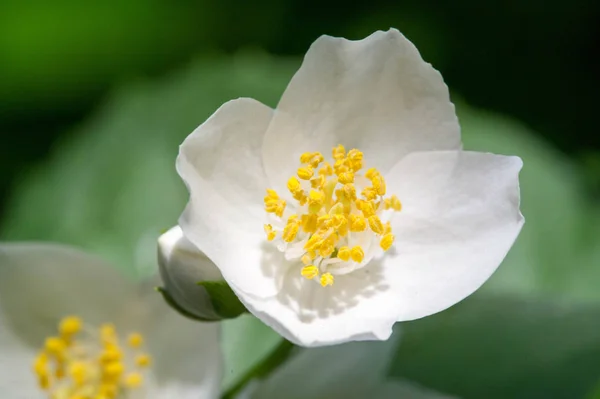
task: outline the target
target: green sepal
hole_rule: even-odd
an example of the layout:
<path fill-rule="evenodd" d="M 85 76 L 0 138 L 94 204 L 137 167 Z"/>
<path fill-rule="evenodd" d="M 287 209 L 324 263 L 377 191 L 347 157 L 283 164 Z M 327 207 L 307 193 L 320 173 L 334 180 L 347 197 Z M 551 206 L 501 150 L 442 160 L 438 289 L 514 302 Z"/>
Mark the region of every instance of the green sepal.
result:
<path fill-rule="evenodd" d="M 220 319 L 203 318 L 192 313 L 184 309 L 179 305 L 177 303 L 166 289 L 162 287 L 155 287 L 155 290 L 162 295 L 166 303 L 173 309 L 183 316 L 187 318 L 191 319 L 195 321 L 208 322 L 213 322 L 220 321 Z"/>
<path fill-rule="evenodd" d="M 206 289 L 210 297 L 213 306 L 216 313 L 224 319 L 236 318 L 242 314 L 248 312 L 245 306 L 240 301 L 228 284 L 224 281 L 203 281 L 196 283 Z"/>

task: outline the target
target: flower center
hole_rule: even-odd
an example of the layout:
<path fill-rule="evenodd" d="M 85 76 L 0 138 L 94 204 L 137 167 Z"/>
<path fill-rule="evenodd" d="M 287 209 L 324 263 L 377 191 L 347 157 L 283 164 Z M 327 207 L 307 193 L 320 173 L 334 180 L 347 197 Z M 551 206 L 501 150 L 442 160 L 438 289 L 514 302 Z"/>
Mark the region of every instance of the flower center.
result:
<path fill-rule="evenodd" d="M 47 338 L 43 348 L 36 356 L 33 367 L 40 388 L 47 393 L 49 398 L 56 399 L 102 399 L 133 398 L 135 393 L 145 397 L 140 389 L 143 383 L 144 370 L 151 364 L 151 357 L 143 351 L 143 336 L 138 333 L 133 333 L 128 336 L 126 344 L 122 346 L 115 328 L 112 324 L 105 324 L 96 329 L 84 325 L 80 318 L 73 316 L 64 318 L 60 323 L 57 336 Z"/>
<path fill-rule="evenodd" d="M 341 144 L 332 149 L 333 166 L 318 152 L 308 152 L 301 155 L 297 176 L 292 176 L 286 184 L 293 200 L 289 204 L 274 190 L 268 189 L 264 199 L 265 209 L 272 222 L 263 226 L 268 240 L 275 243 L 288 260 L 300 260 L 304 265 L 301 270 L 301 275 L 308 279 L 316 279 L 323 287 L 334 284 L 334 275 L 346 274 L 364 266 L 379 252 L 388 250 L 394 242 L 390 220 L 392 211 L 401 211 L 401 203 L 395 195 L 386 198 L 386 183 L 379 171 L 372 167 L 363 174 L 359 173 L 363 167 L 363 153 L 355 148 L 347 151 Z"/>

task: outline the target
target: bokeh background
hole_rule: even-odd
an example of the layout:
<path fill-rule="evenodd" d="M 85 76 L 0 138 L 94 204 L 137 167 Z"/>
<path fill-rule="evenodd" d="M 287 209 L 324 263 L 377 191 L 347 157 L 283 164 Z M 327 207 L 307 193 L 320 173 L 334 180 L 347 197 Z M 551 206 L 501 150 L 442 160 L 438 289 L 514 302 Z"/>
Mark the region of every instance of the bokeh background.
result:
<path fill-rule="evenodd" d="M 131 276 L 147 274 L 154 268 L 154 242 L 160 231 L 174 224 L 188 196 L 172 168 L 180 141 L 225 101 L 240 96 L 253 97 L 274 106 L 311 42 L 323 34 L 359 39 L 378 29 L 399 28 L 420 50 L 424 58 L 441 71 L 451 89 L 463 128 L 466 148 L 522 156 L 525 165 L 521 176 L 523 211 L 528 223 L 504 264 L 480 292 L 445 312 L 419 321 L 402 324 L 402 341 L 387 374 L 392 378 L 402 377 L 461 398 L 600 398 L 600 134 L 597 124 L 600 62 L 598 58 L 600 3 L 590 0 L 462 1 L 373 0 L 366 2 L 298 0 L 261 0 L 252 2 L 204 0 L 140 0 L 88 3 L 66 0 L 52 2 L 4 0 L 0 4 L 0 234 L 2 240 L 51 240 L 77 245 L 111 259 Z M 268 329 L 250 322 L 245 340 L 253 344 L 249 352 L 233 350 L 226 355 L 242 369 L 277 340 Z M 239 336 L 230 340 L 242 346 Z"/>

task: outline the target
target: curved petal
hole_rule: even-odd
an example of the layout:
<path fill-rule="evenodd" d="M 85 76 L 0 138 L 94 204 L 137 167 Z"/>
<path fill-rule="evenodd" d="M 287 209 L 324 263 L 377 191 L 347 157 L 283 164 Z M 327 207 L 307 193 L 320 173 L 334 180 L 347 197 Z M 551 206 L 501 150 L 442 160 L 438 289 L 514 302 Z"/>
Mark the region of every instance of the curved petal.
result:
<path fill-rule="evenodd" d="M 39 347 L 47 336 L 55 333 L 57 324 L 61 318 L 70 314 L 81 316 L 88 322 L 98 324 L 115 319 L 131 292 L 133 286 L 108 264 L 97 258 L 67 246 L 51 244 L 23 243 L 0 243 L 0 307 L 5 311 L 7 325 L 33 347 Z"/>
<path fill-rule="evenodd" d="M 187 138 L 182 145 L 177 160 L 177 170 L 190 191 L 190 200 L 179 222 L 186 237 L 216 264 L 229 284 L 255 295 L 274 295 L 275 289 L 273 281 L 265 276 L 260 267 L 264 240 L 263 226 L 265 213 L 262 200 L 268 187 L 263 170 L 260 147 L 264 133 L 272 118 L 272 109 L 251 99 L 238 99 L 225 104 L 210 118 Z"/>
<path fill-rule="evenodd" d="M 218 398 L 223 370 L 223 359 L 219 343 L 220 323 L 201 323 L 192 321 L 174 312 L 152 288 L 159 281 L 156 277 L 138 287 L 137 300 L 131 301 L 124 314 L 124 318 L 132 321 L 130 327 L 143 332 L 147 339 L 148 350 L 154 360 L 151 370 L 152 374 L 149 389 L 152 398 L 161 399 L 181 398 L 186 399 L 205 399 Z"/>
<path fill-rule="evenodd" d="M 38 384 L 31 369 L 33 360 L 36 354 L 35 349 L 27 346 L 11 329 L 6 320 L 7 316 L 6 310 L 0 308 L 0 354 L 0 396 L 9 398 L 20 399 L 47 399 L 46 395 L 42 390 L 38 388 Z"/>
<path fill-rule="evenodd" d="M 524 220 L 519 210 L 519 189 L 518 174 L 522 166 L 521 158 L 482 153 L 457 151 L 453 152 L 430 152 L 410 154 L 395 166 L 387 175 L 388 192 L 397 194 L 403 205 L 402 211 L 393 217 L 392 226 L 396 239 L 394 249 L 383 258 L 383 272 L 395 295 L 394 308 L 398 321 L 420 318 L 443 310 L 460 301 L 475 291 L 488 279 L 501 263 L 521 230 Z"/>
<path fill-rule="evenodd" d="M 268 298 L 259 298 L 240 292 L 235 292 L 249 311 L 291 342 L 304 347 L 313 347 L 336 344 L 351 341 L 376 340 L 387 340 L 391 334 L 393 325 L 396 321 L 396 314 L 390 308 L 394 303 L 394 292 L 390 290 L 381 272 L 381 265 L 375 260 L 367 267 L 346 275 L 336 276 L 333 286 L 321 287 L 317 282 L 303 278 L 300 273 L 300 265 L 286 265 L 282 262 L 272 262 L 285 266 L 276 268 L 281 272 L 274 275 L 274 279 L 280 282 L 280 290 L 278 295 Z"/>
<path fill-rule="evenodd" d="M 386 171 L 405 155 L 415 151 L 460 149 L 460 129 L 453 105 L 450 101 L 448 90 L 439 73 L 430 64 L 425 62 L 414 45 L 395 29 L 385 32 L 379 31 L 362 40 L 354 41 L 326 36 L 317 39 L 306 54 L 302 65 L 289 84 L 279 104 L 264 141 L 263 150 L 265 169 L 271 183 L 276 188 L 285 187 L 288 178 L 294 174 L 300 154 L 307 151 L 319 151 L 328 155 L 334 145 L 342 144 L 348 148 L 357 148 L 363 151 L 368 165 Z"/>

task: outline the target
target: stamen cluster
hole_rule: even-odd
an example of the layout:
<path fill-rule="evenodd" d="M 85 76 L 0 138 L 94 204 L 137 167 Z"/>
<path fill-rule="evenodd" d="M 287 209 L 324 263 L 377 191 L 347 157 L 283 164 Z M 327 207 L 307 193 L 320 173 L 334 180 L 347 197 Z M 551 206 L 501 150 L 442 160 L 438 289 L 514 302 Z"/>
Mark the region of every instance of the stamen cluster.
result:
<path fill-rule="evenodd" d="M 58 326 L 59 334 L 46 339 L 44 346 L 35 358 L 33 369 L 41 389 L 48 393 L 48 397 L 54 399 L 114 399 L 140 387 L 143 383 L 143 371 L 151 364 L 151 357 L 142 350 L 144 338 L 138 333 L 130 333 L 125 347 L 121 345 L 117 332 L 112 324 L 105 324 L 96 330 L 86 327 L 79 317 L 70 316 L 63 319 Z M 129 359 L 127 355 L 133 355 Z M 127 348 L 132 352 L 128 353 Z"/>
<path fill-rule="evenodd" d="M 269 224 L 264 225 L 267 240 L 272 241 L 279 237 L 287 246 L 300 242 L 302 246 L 300 258 L 304 266 L 301 271 L 302 276 L 309 279 L 318 278 L 322 286 L 332 285 L 334 281 L 333 273 L 325 267 L 333 261 L 362 263 L 365 257 L 364 241 L 366 235 L 377 237 L 380 248 L 386 251 L 392 246 L 394 239 L 390 222 L 382 222 L 381 215 L 384 210 L 401 211 L 401 203 L 395 195 L 386 198 L 386 183 L 380 172 L 374 168 L 370 168 L 362 176 L 360 172 L 363 167 L 363 153 L 355 148 L 347 152 L 341 144 L 332 149 L 333 165 L 325 161 L 323 155 L 318 152 L 303 153 L 300 157 L 301 166 L 297 169 L 297 173 L 288 180 L 287 187 L 292 197 L 297 203 L 295 207 L 296 213 L 285 213 L 287 204 L 275 190 L 268 189 L 264 200 L 266 212 L 272 214 L 281 221 L 282 228 L 278 229 Z"/>

